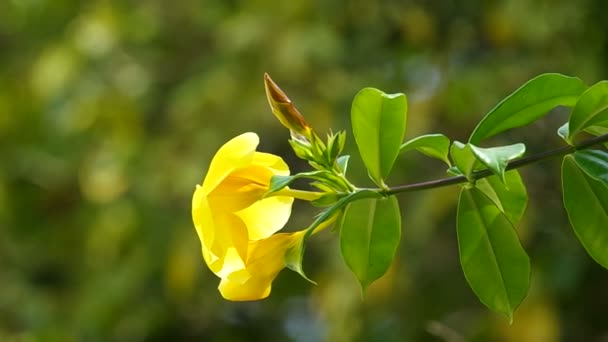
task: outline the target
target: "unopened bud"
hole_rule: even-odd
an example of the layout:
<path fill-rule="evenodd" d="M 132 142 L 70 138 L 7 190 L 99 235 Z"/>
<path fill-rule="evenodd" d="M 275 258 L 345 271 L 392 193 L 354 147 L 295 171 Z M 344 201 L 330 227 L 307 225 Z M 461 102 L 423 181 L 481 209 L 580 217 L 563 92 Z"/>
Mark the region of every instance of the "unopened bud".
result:
<path fill-rule="evenodd" d="M 307 139 L 311 137 L 311 129 L 303 117 L 292 103 L 292 102 L 287 96 L 270 77 L 266 72 L 264 76 L 266 94 L 273 113 L 283 125 L 298 135 L 302 135 Z"/>

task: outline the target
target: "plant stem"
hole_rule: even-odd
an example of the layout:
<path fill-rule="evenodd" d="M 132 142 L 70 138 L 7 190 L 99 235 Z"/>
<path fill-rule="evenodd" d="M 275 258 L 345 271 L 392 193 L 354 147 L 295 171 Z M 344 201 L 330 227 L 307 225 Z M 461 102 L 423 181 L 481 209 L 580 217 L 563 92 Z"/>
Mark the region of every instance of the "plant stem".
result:
<path fill-rule="evenodd" d="M 608 142 L 608 134 L 604 134 L 581 142 L 581 143 L 570 146 L 567 146 L 530 156 L 517 159 L 508 163 L 506 170 L 516 169 L 524 166 L 555 157 L 561 156 L 594 146 L 598 144 Z M 455 176 L 450 177 L 392 187 L 387 190 L 381 189 L 372 189 L 386 195 L 393 195 L 398 193 L 409 192 L 442 187 L 451 185 L 464 183 L 469 181 L 463 176 Z M 492 171 L 488 169 L 483 169 L 473 173 L 471 177 L 475 180 L 485 178 L 493 175 Z"/>

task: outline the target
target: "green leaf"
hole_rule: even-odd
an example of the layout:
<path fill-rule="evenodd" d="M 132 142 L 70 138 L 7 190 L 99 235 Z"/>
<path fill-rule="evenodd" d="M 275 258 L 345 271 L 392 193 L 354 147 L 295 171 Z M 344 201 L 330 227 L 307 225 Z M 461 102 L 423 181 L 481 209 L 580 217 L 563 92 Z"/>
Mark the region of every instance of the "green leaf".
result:
<path fill-rule="evenodd" d="M 369 285 L 386 273 L 394 258 L 401 236 L 401 221 L 399 203 L 394 195 L 387 198 L 366 199 L 353 202 L 347 206 L 341 223 L 340 240 L 341 253 L 347 265 L 359 280 L 363 294 Z"/>
<path fill-rule="evenodd" d="M 603 124 L 602 122 L 602 126 L 598 125 L 591 126 L 586 128 L 585 131 L 590 134 L 594 136 L 599 136 L 603 135 L 608 134 L 608 122 L 604 122 Z M 608 147 L 608 142 L 603 144 L 607 149 Z"/>
<path fill-rule="evenodd" d="M 513 227 L 505 215 L 496 207 L 492 201 L 476 188 L 463 188 L 460 195 L 457 217 L 457 231 L 461 264 L 467 281 L 481 302 L 492 310 L 506 315 L 512 321 L 513 312 L 525 297 L 529 288 L 530 274 L 530 264 L 528 256 L 523 248 Z"/>
<path fill-rule="evenodd" d="M 598 181 L 602 182 L 606 186 L 608 186 L 608 152 L 603 151 L 599 150 L 585 150 L 581 151 L 574 152 L 574 157 L 576 162 L 581 169 L 589 176 Z"/>
<path fill-rule="evenodd" d="M 400 148 L 401 152 L 412 150 L 416 150 L 430 157 L 438 159 L 444 162 L 449 166 L 451 166 L 448 156 L 450 144 L 449 138 L 442 134 L 429 134 L 414 138 L 402 144 Z"/>
<path fill-rule="evenodd" d="M 379 186 L 384 187 L 384 179 L 388 176 L 397 157 L 405 134 L 407 107 L 407 100 L 405 94 L 387 94 L 375 88 L 363 88 L 355 97 L 352 104 L 351 117 L 353 132 L 360 154 L 372 180 Z"/>
<path fill-rule="evenodd" d="M 481 148 L 470 144 L 473 153 L 479 161 L 487 167 L 504 182 L 504 174 L 509 161 L 519 157 L 525 153 L 525 145 L 521 143 L 511 145 L 489 148 Z"/>
<path fill-rule="evenodd" d="M 517 170 L 512 170 L 505 173 L 505 181 L 503 182 L 496 176 L 487 177 L 476 181 L 475 186 L 487 196 L 506 216 L 514 226 L 520 221 L 526 209 L 528 198 L 526 188 Z"/>
<path fill-rule="evenodd" d="M 458 170 L 463 175 L 471 182 L 474 180 L 471 177 L 474 170 L 478 169 L 481 164 L 474 155 L 470 144 L 464 144 L 455 140 L 452 145 L 450 150 L 450 154 L 455 165 Z"/>
<path fill-rule="evenodd" d="M 297 272 L 304 278 L 310 281 L 303 270 L 302 266 L 302 262 L 304 255 L 305 247 L 305 243 L 310 235 L 318 228 L 330 220 L 335 216 L 339 216 L 343 208 L 349 203 L 357 200 L 383 197 L 377 192 L 372 190 L 362 189 L 351 193 L 341 198 L 329 208 L 320 214 L 307 229 L 300 242 L 286 253 L 285 262 L 287 267 Z"/>
<path fill-rule="evenodd" d="M 608 121 L 592 126 L 588 127 L 584 130 L 588 133 L 595 136 L 599 136 L 601 135 L 608 134 Z"/>
<path fill-rule="evenodd" d="M 608 120 L 608 81 L 601 81 L 588 89 L 581 95 L 573 109 L 569 121 L 569 134 L 568 138 L 570 141 L 581 131 L 588 127 Z"/>
<path fill-rule="evenodd" d="M 587 87 L 580 79 L 559 74 L 551 73 L 537 76 L 525 84 L 503 100 L 487 114 L 477 126 L 469 139 L 470 143 L 477 144 L 485 139 L 510 129 L 527 125 L 540 118 L 556 106 L 573 106 Z"/>
<path fill-rule="evenodd" d="M 566 209 L 571 224 L 579 240 L 592 258 L 604 268 L 608 268 L 608 188 L 605 183 L 594 179 L 583 170 L 578 163 L 578 158 L 569 155 L 564 157 L 562 165 L 562 181 L 564 205 Z"/>

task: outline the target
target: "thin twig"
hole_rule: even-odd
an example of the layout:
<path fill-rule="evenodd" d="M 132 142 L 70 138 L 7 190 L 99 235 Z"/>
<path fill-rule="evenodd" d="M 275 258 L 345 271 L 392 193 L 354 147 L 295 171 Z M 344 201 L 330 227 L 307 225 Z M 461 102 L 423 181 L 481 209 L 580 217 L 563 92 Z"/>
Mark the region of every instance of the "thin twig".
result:
<path fill-rule="evenodd" d="M 608 142 L 608 134 L 604 134 L 581 142 L 573 146 L 567 146 L 541 153 L 517 159 L 509 162 L 506 168 L 508 170 L 515 169 L 541 161 L 575 152 L 575 151 L 589 148 L 598 144 Z M 387 190 L 379 189 L 371 189 L 387 195 L 391 195 L 399 193 L 416 191 L 436 188 L 463 183 L 470 181 L 464 176 L 460 175 L 451 177 L 444 178 L 391 187 Z M 485 169 L 473 172 L 472 176 L 474 180 L 482 179 L 493 175 L 492 171 L 488 169 Z"/>

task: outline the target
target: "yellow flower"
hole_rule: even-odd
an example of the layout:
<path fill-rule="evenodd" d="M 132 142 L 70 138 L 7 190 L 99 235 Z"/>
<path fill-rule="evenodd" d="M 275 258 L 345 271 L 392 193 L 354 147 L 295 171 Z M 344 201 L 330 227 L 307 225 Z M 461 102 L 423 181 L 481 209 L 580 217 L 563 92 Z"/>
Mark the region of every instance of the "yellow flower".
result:
<path fill-rule="evenodd" d="M 284 258 L 289 249 L 295 246 L 303 236 L 306 231 L 300 231 L 292 233 L 282 233 L 273 235 L 266 239 L 250 242 L 247 263 L 244 269 L 235 272 L 222 279 L 219 286 L 219 290 L 224 298 L 236 301 L 262 299 L 266 297 L 270 294 L 272 282 L 278 274 L 285 266 Z"/>
<path fill-rule="evenodd" d="M 270 283 L 284 266 L 284 254 L 293 243 L 294 234 L 273 234 L 282 228 L 289 218 L 294 197 L 310 200 L 316 199 L 323 194 L 293 190 L 287 188 L 268 198 L 263 198 L 273 175 L 289 175 L 289 168 L 279 156 L 255 151 L 260 139 L 255 133 L 245 133 L 234 138 L 221 147 L 213 158 L 202 186 L 197 185 L 192 202 L 192 214 L 195 227 L 202 245 L 202 254 L 209 268 L 222 279 L 220 290 L 226 299 L 239 300 L 261 299 L 269 294 Z"/>

